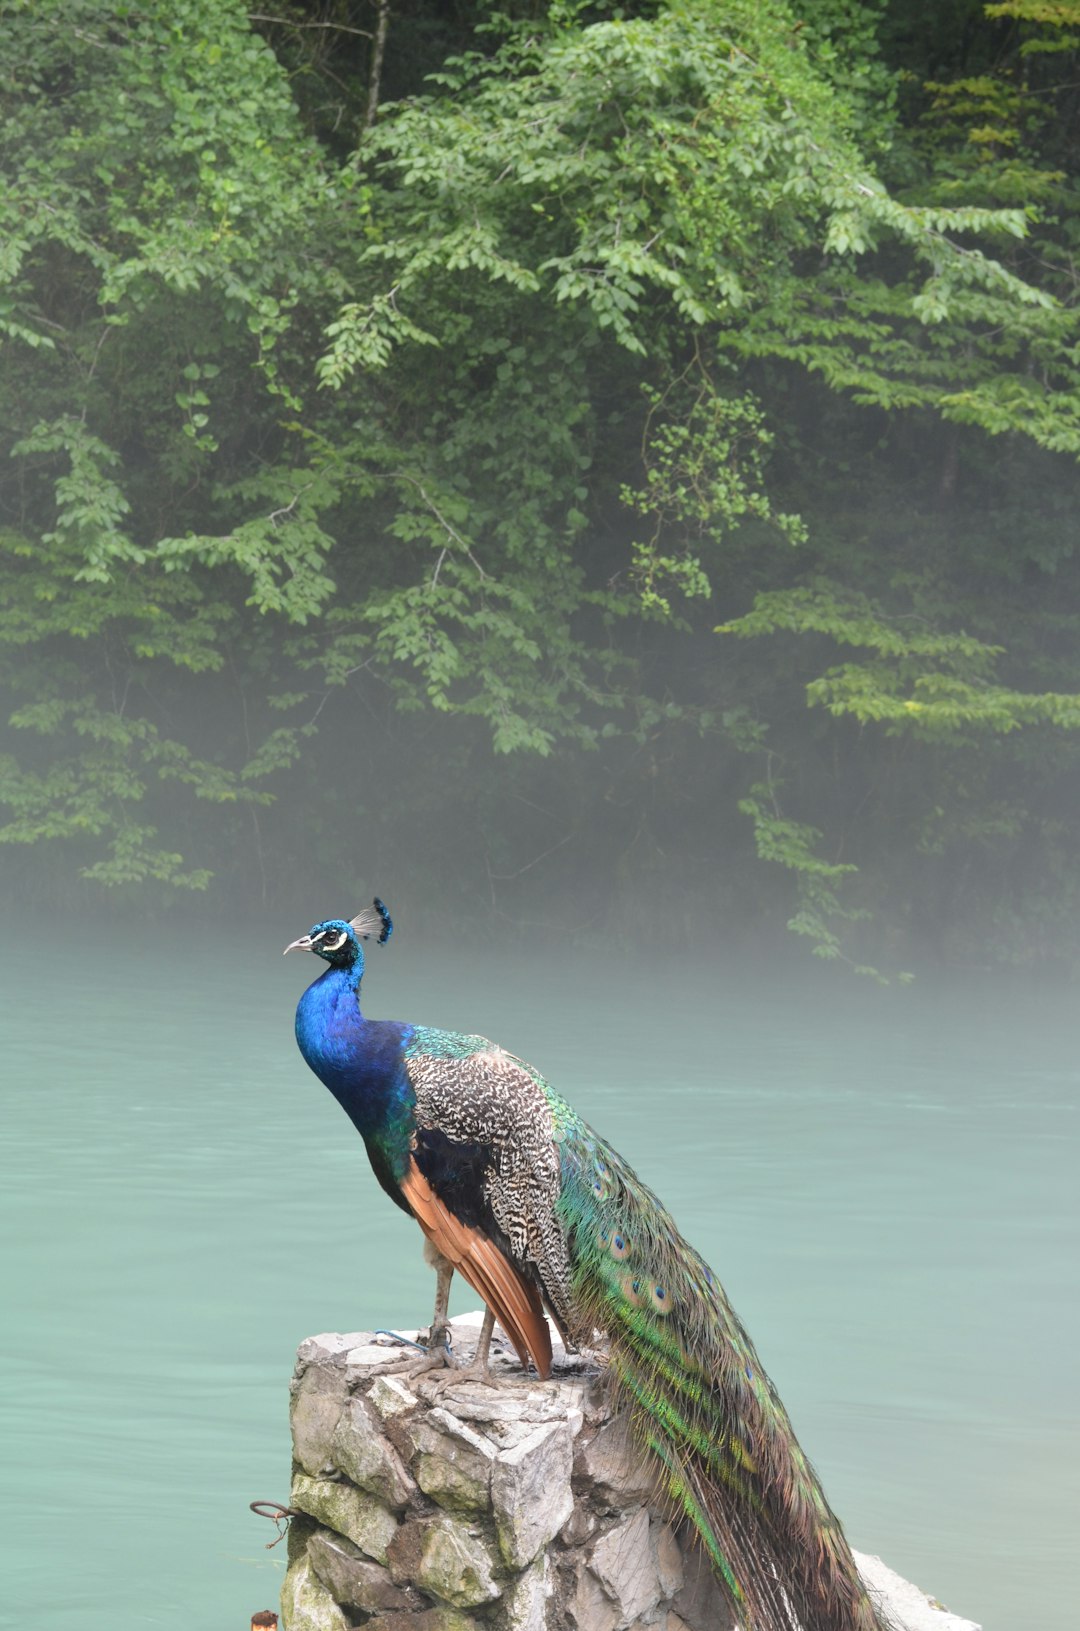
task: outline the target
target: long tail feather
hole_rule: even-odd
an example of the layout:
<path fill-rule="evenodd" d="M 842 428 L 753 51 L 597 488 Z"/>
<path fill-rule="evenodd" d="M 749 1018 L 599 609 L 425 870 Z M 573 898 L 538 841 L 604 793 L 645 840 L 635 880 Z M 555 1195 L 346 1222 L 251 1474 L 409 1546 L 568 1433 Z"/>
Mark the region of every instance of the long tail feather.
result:
<path fill-rule="evenodd" d="M 549 1289 L 555 1313 L 585 1343 L 599 1330 L 608 1336 L 612 1380 L 627 1402 L 636 1434 L 658 1462 L 673 1506 L 692 1521 L 744 1631 L 889 1631 L 859 1579 L 846 1539 L 797 1440 L 784 1407 L 720 1285 L 699 1255 L 680 1236 L 669 1214 L 629 1167 L 560 1101 L 555 1101 L 562 1158 L 559 1217 L 570 1244 L 571 1285 Z"/>

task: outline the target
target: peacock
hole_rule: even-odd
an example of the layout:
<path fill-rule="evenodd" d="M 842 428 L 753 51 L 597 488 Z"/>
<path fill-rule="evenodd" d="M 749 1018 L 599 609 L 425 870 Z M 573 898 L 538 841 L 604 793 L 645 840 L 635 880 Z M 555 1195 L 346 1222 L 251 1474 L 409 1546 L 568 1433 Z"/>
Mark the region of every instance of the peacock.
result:
<path fill-rule="evenodd" d="M 438 1277 L 429 1343 L 433 1361 L 451 1362 L 445 1345 L 450 1277 L 458 1270 L 482 1298 L 487 1311 L 470 1372 L 486 1376 L 492 1328 L 497 1319 L 523 1364 L 546 1378 L 553 1362 L 546 1308 L 569 1348 L 605 1343 L 610 1381 L 676 1509 L 691 1521 L 744 1631 L 889 1631 L 858 1577 L 846 1539 L 745 1331 L 708 1265 L 680 1235 L 670 1214 L 624 1160 L 582 1120 L 531 1066 L 481 1036 L 364 1017 L 359 1002 L 366 938 L 385 945 L 394 925 L 379 899 L 351 920 L 325 919 L 285 949 L 311 951 L 330 966 L 304 991 L 296 1012 L 296 1037 L 307 1064 L 332 1092 L 363 1138 L 375 1176 L 390 1198 L 418 1221 Z"/>

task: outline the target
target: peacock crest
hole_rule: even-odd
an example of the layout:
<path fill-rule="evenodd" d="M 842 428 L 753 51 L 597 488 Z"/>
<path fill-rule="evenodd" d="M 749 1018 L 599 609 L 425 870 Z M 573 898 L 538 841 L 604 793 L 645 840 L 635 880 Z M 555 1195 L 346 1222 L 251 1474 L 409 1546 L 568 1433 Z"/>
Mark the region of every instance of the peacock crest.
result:
<path fill-rule="evenodd" d="M 385 944 L 389 939 L 393 931 L 393 924 L 389 911 L 381 899 L 375 896 L 371 907 L 362 909 L 350 922 L 350 926 L 359 938 L 369 938 L 375 935 L 377 944 Z"/>

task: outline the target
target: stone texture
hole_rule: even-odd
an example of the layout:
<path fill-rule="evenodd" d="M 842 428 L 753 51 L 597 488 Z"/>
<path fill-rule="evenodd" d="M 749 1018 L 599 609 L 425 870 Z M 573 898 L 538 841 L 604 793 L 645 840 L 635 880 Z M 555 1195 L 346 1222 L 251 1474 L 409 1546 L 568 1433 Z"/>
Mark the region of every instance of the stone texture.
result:
<path fill-rule="evenodd" d="M 416 1471 L 417 1481 L 421 1489 L 439 1505 L 450 1511 L 480 1513 L 487 1509 L 490 1490 L 490 1468 L 482 1479 L 472 1477 L 452 1462 L 445 1460 L 436 1454 L 425 1454 L 418 1459 Z"/>
<path fill-rule="evenodd" d="M 339 1333 L 324 1333 L 306 1338 L 298 1348 L 296 1374 L 300 1377 L 310 1364 L 323 1364 L 334 1367 L 361 1338 L 360 1334 L 343 1335 Z"/>
<path fill-rule="evenodd" d="M 468 1608 L 492 1601 L 500 1595 L 502 1588 L 495 1578 L 496 1560 L 476 1529 L 446 1513 L 434 1518 L 412 1522 L 401 1528 L 388 1549 L 388 1565 L 396 1583 L 413 1583 L 426 1593 L 457 1608 Z"/>
<path fill-rule="evenodd" d="M 331 1594 L 315 1574 L 307 1556 L 303 1556 L 291 1565 L 286 1573 L 281 1594 L 282 1620 L 287 1631 L 349 1631 L 349 1623 L 344 1613 Z"/>
<path fill-rule="evenodd" d="M 337 1602 L 347 1607 L 369 1611 L 394 1609 L 411 1610 L 423 1607 L 421 1595 L 409 1587 L 396 1585 L 387 1569 L 365 1557 L 353 1543 L 330 1530 L 317 1529 L 308 1540 L 308 1556 L 315 1574 Z"/>
<path fill-rule="evenodd" d="M 384 1422 L 412 1411 L 419 1402 L 416 1395 L 400 1377 L 379 1375 L 373 1382 L 367 1396 L 369 1402 Z"/>
<path fill-rule="evenodd" d="M 406 1506 L 415 1487 L 396 1451 L 382 1436 L 376 1418 L 362 1398 L 352 1397 L 345 1403 L 337 1421 L 330 1446 L 333 1464 L 357 1487 L 376 1497 L 391 1510 L 398 1511 Z"/>
<path fill-rule="evenodd" d="M 407 1435 L 416 1455 L 415 1474 L 421 1489 L 440 1505 L 453 1511 L 482 1512 L 489 1508 L 492 1471 L 497 1449 L 491 1440 L 441 1407 L 437 1407 L 410 1424 Z"/>
<path fill-rule="evenodd" d="M 619 1616 L 618 1609 L 607 1595 L 593 1572 L 581 1562 L 576 1572 L 569 1607 L 572 1622 L 577 1631 L 615 1631 Z"/>
<path fill-rule="evenodd" d="M 499 1621 L 500 1631 L 547 1631 L 547 1610 L 552 1591 L 550 1562 L 544 1554 L 524 1571 L 504 1594 L 501 1617 Z"/>
<path fill-rule="evenodd" d="M 566 1422 L 548 1422 L 537 1427 L 526 1439 L 499 1454 L 492 1472 L 491 1495 L 502 1557 L 508 1566 L 519 1569 L 532 1561 L 543 1546 L 553 1539 L 574 1509 L 571 1485 L 572 1439 Z"/>
<path fill-rule="evenodd" d="M 681 1590 L 675 1594 L 672 1607 L 681 1620 L 693 1631 L 734 1631 L 735 1622 L 728 1604 L 715 1579 L 706 1554 L 702 1548 L 688 1544 L 683 1555 L 684 1582 Z"/>
<path fill-rule="evenodd" d="M 650 1538 L 655 1558 L 662 1596 L 666 1598 L 673 1597 L 683 1587 L 685 1576 L 681 1549 L 671 1524 L 656 1521 L 651 1525 Z"/>
<path fill-rule="evenodd" d="M 596 1531 L 598 1519 L 589 1509 L 583 1500 L 577 1500 L 570 1516 L 560 1532 L 560 1538 L 567 1547 L 579 1547 Z"/>
<path fill-rule="evenodd" d="M 318 1522 L 351 1540 L 363 1553 L 381 1563 L 387 1561 L 387 1548 L 398 1527 L 396 1520 L 376 1499 L 346 1483 L 325 1479 L 318 1479 L 299 1473 L 294 1476 L 289 1505 L 315 1518 Z"/>
<path fill-rule="evenodd" d="M 308 1365 L 292 1392 L 290 1412 L 294 1457 L 307 1474 L 314 1476 L 333 1470 L 331 1442 L 345 1403 L 343 1377 L 340 1370 L 322 1363 L 315 1362 Z"/>
<path fill-rule="evenodd" d="M 655 1490 L 655 1478 L 644 1462 L 640 1452 L 633 1440 L 627 1417 L 618 1417 L 607 1422 L 578 1452 L 575 1469 L 579 1476 L 593 1485 L 600 1496 L 616 1508 L 623 1509 L 635 1502 L 649 1499 Z"/>
<path fill-rule="evenodd" d="M 452 1608 L 443 1607 L 425 1610 L 416 1614 L 407 1614 L 396 1612 L 376 1615 L 365 1622 L 364 1631 L 482 1631 L 480 1622 Z"/>
<path fill-rule="evenodd" d="M 617 1627 L 627 1627 L 636 1619 L 655 1608 L 663 1595 L 658 1573 L 656 1556 L 650 1541 L 650 1526 L 648 1509 L 641 1507 L 604 1535 L 592 1548 L 590 1568 L 618 1609 Z"/>
<path fill-rule="evenodd" d="M 445 1407 L 460 1419 L 483 1425 L 482 1430 L 497 1438 L 497 1429 L 516 1423 L 535 1425 L 555 1421 L 565 1423 L 572 1412 L 584 1416 L 583 1402 L 588 1383 L 586 1379 L 577 1377 L 523 1384 L 519 1373 L 517 1379 L 507 1377 L 512 1386 L 503 1387 L 472 1381 L 441 1381 L 434 1384 L 430 1378 L 420 1378 L 416 1390 Z"/>

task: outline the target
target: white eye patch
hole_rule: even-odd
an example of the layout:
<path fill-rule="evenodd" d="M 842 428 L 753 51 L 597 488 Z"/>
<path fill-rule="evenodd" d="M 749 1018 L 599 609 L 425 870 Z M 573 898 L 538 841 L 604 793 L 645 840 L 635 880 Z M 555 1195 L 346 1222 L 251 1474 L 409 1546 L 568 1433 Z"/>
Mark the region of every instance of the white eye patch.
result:
<path fill-rule="evenodd" d="M 348 936 L 343 932 L 339 932 L 334 937 L 325 939 L 323 949 L 333 952 L 341 948 Z"/>

